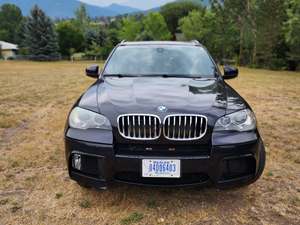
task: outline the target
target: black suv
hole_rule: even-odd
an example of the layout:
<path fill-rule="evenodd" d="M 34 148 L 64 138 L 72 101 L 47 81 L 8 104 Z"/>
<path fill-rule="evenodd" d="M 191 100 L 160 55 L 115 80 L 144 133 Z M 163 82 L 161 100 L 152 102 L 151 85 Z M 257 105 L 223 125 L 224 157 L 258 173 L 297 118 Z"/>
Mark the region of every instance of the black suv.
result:
<path fill-rule="evenodd" d="M 265 163 L 265 152 L 263 142 L 257 129 L 255 115 L 245 100 L 223 80 L 233 78 L 238 75 L 238 69 L 228 66 L 224 66 L 224 75 L 222 76 L 216 64 L 205 48 L 198 41 L 186 42 L 127 42 L 123 41 L 114 49 L 105 64 L 104 68 L 100 73 L 98 66 L 91 66 L 86 71 L 87 75 L 98 79 L 80 98 L 73 107 L 68 117 L 65 133 L 66 158 L 70 177 L 78 182 L 81 186 L 101 188 L 105 188 L 111 183 L 115 181 L 136 184 L 162 186 L 176 186 L 213 184 L 219 188 L 224 188 L 250 184 L 258 179 L 263 171 Z"/>

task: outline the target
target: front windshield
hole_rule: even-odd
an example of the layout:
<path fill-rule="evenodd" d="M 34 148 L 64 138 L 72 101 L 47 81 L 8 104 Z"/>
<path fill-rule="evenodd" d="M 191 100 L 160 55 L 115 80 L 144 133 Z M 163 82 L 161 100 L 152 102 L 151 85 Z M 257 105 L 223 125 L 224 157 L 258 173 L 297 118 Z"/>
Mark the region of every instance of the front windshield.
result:
<path fill-rule="evenodd" d="M 105 68 L 104 75 L 115 75 L 138 76 L 153 76 L 158 75 L 169 76 L 204 77 L 214 77 L 215 71 L 215 66 L 206 51 L 202 47 L 173 45 L 157 45 L 139 46 L 121 46 L 116 49 Z"/>

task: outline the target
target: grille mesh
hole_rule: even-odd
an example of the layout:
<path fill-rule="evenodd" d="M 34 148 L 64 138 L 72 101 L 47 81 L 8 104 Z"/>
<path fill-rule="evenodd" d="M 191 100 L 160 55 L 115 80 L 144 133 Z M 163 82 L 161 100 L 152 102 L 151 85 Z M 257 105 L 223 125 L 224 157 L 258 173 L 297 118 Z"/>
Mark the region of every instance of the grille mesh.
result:
<path fill-rule="evenodd" d="M 127 115 L 122 115 L 118 117 L 118 125 L 119 133 L 124 137 L 128 139 L 143 140 L 153 140 L 159 138 L 160 134 L 160 124 L 161 122 L 159 117 L 154 115 L 144 114 L 125 114 Z"/>
<path fill-rule="evenodd" d="M 207 118 L 203 116 L 199 115 L 170 115 L 165 118 L 164 123 L 164 135 L 167 139 L 172 140 L 196 140 L 201 138 L 205 135 L 207 128 Z"/>

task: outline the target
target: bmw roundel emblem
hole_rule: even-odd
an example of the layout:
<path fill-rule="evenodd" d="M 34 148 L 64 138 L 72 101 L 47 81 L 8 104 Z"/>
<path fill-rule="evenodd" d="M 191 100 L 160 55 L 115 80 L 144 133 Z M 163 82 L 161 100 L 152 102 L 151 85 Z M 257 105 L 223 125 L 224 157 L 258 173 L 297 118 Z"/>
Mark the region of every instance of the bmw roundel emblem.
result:
<path fill-rule="evenodd" d="M 167 112 L 167 110 L 168 110 L 166 106 L 160 106 L 156 109 L 160 112 Z"/>

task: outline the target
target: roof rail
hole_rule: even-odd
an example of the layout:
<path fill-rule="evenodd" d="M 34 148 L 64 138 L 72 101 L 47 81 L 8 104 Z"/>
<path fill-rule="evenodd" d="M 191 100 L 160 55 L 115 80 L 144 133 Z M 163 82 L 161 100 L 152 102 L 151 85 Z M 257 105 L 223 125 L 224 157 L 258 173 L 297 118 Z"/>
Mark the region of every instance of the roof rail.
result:
<path fill-rule="evenodd" d="M 191 42 L 197 45 L 201 45 L 201 43 L 197 40 L 192 40 Z"/>
<path fill-rule="evenodd" d="M 126 41 L 127 40 L 122 40 L 121 43 L 125 43 Z"/>

